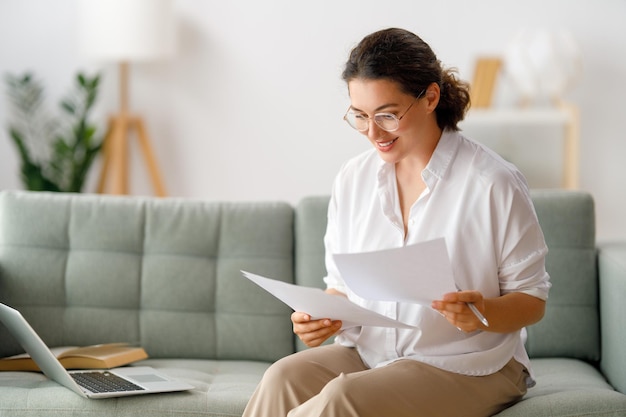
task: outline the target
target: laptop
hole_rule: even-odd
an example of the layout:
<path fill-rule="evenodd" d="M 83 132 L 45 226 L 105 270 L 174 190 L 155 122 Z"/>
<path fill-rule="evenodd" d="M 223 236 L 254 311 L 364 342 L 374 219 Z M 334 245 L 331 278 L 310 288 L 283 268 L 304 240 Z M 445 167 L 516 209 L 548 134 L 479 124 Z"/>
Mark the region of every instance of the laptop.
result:
<path fill-rule="evenodd" d="M 159 373 L 154 368 L 143 366 L 114 368 L 107 370 L 78 370 L 70 371 L 66 370 L 43 341 L 26 320 L 19 311 L 0 303 L 0 320 L 36 363 L 46 376 L 82 396 L 88 398 L 96 399 L 146 394 L 189 390 L 195 388 L 189 384 L 171 379 Z"/>

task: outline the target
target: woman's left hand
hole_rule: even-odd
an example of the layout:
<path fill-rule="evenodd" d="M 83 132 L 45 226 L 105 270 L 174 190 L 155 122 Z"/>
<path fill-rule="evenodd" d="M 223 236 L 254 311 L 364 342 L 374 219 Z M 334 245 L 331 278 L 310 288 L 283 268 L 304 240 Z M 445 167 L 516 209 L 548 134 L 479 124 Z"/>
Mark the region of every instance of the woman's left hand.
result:
<path fill-rule="evenodd" d="M 478 291 L 459 291 L 461 292 L 448 293 L 444 295 L 442 300 L 436 300 L 432 302 L 432 308 L 439 312 L 454 326 L 460 330 L 468 333 L 477 330 L 485 330 L 486 328 L 480 321 L 467 305 L 467 303 L 473 303 L 484 316 L 485 314 L 485 305 L 483 295 Z"/>

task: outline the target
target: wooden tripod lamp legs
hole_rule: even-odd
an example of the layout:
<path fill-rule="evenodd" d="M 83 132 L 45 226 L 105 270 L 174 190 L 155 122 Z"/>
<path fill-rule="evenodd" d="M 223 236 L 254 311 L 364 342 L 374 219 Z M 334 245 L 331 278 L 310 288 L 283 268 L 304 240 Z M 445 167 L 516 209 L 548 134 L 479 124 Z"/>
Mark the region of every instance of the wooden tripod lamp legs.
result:
<path fill-rule="evenodd" d="M 128 62 L 120 62 L 119 67 L 120 99 L 120 113 L 110 118 L 109 122 L 108 131 L 104 139 L 103 155 L 104 159 L 97 189 L 98 193 L 105 193 L 107 178 L 112 177 L 111 193 L 116 194 L 129 194 L 129 175 L 128 138 L 131 130 L 135 130 L 139 141 L 140 149 L 143 154 L 153 186 L 156 195 L 162 197 L 167 195 L 154 153 L 151 146 L 149 137 L 143 121 L 140 116 L 132 116 L 128 110 L 128 102 L 129 66 Z"/>
<path fill-rule="evenodd" d="M 141 152 L 144 157 L 156 196 L 162 197 L 166 196 L 165 188 L 144 122 L 140 117 L 122 114 L 111 117 L 107 134 L 104 140 L 103 154 L 104 158 L 97 191 L 101 193 L 105 192 L 108 178 L 112 178 L 111 194 L 128 194 L 129 189 L 128 160 L 128 135 L 131 130 L 136 130 Z"/>
<path fill-rule="evenodd" d="M 133 123 L 136 127 L 138 134 L 139 143 L 151 178 L 154 189 L 156 195 L 162 197 L 166 196 L 165 187 L 160 172 L 155 155 L 153 151 L 149 137 L 143 121 L 141 118 L 137 117 L 133 119 Z"/>

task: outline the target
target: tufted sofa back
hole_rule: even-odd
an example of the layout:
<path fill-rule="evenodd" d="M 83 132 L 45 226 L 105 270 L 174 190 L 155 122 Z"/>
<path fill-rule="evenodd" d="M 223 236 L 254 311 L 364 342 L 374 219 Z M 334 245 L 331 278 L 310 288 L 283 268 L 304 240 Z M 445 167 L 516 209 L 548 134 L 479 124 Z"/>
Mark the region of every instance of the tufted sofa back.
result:
<path fill-rule="evenodd" d="M 241 276 L 240 269 L 245 269 L 293 283 L 293 208 L 283 203 L 223 203 L 187 200 L 4 191 L 0 195 L 0 301 L 19 309 L 50 346 L 81 345 L 122 341 L 142 344 L 151 357 L 274 360 L 292 352 L 294 347 L 288 308 Z M 4 329 L 0 327 L 0 357 L 21 350 Z"/>
<path fill-rule="evenodd" d="M 543 320 L 528 328 L 527 349 L 531 357 L 568 357 L 597 361 L 600 356 L 600 349 L 597 265 L 596 261 L 594 204 L 590 195 L 582 192 L 559 190 L 531 190 L 531 196 L 550 251 L 546 259 L 546 267 L 551 277 L 552 287 Z M 323 237 L 326 223 L 326 212 L 329 201 L 329 196 L 315 196 L 302 200 L 296 210 L 296 279 L 300 285 L 319 286 L 323 284 L 319 278 L 325 274 Z"/>
<path fill-rule="evenodd" d="M 20 309 L 49 345 L 79 345 L 123 341 L 141 343 L 152 357 L 274 360 L 294 351 L 294 342 L 288 308 L 241 276 L 240 269 L 302 285 L 322 287 L 325 272 L 323 239 L 329 196 L 308 197 L 294 208 L 284 203 L 222 203 L 190 200 L 19 192 L 0 192 L 0 301 Z M 546 264 L 553 285 L 544 319 L 528 329 L 528 350 L 531 357 L 568 357 L 597 361 L 600 357 L 598 286 L 593 199 L 586 193 L 560 190 L 536 191 L 531 195 L 549 248 Z M 19 351 L 19 347 L 0 329 L 0 357 Z"/>

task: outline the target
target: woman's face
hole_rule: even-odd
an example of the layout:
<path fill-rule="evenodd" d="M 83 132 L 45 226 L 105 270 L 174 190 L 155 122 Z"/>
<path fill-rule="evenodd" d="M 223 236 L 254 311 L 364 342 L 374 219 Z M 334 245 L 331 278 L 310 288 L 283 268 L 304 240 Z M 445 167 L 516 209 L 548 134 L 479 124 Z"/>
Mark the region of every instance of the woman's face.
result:
<path fill-rule="evenodd" d="M 377 150 L 382 159 L 390 163 L 396 163 L 412 154 L 419 155 L 420 152 L 430 148 L 426 142 L 429 138 L 426 133 L 433 130 L 432 122 L 436 125 L 434 114 L 430 109 L 423 93 L 419 99 L 401 91 L 397 83 L 387 80 L 352 79 L 348 84 L 351 102 L 351 111 L 361 115 L 361 117 L 370 119 L 368 129 L 362 132 Z M 400 118 L 398 129 L 392 132 L 381 129 L 373 120 L 374 116 L 380 113 L 390 113 Z"/>

